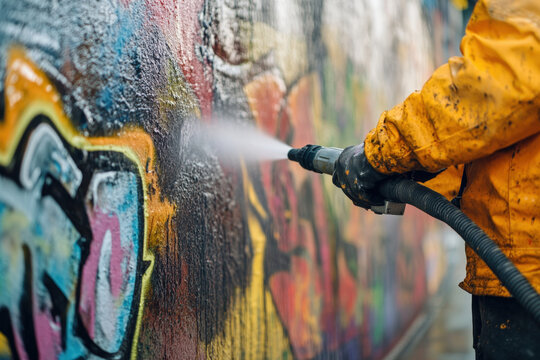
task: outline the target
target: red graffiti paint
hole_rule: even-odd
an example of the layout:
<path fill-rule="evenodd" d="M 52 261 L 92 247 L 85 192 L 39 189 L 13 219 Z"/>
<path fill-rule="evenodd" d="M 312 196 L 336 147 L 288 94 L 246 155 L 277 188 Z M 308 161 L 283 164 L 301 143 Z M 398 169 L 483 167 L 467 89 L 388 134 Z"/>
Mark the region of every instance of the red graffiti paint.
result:
<path fill-rule="evenodd" d="M 288 331 L 295 355 L 299 358 L 309 358 L 313 356 L 325 346 L 321 339 L 325 339 L 333 348 L 339 345 L 334 335 L 336 328 L 335 316 L 336 312 L 333 300 L 331 258 L 321 179 L 302 172 L 296 172 L 293 164 L 286 162 L 260 164 L 261 178 L 273 224 L 273 236 L 279 250 L 289 257 L 290 268 L 271 275 L 269 283 L 280 317 Z M 285 86 L 280 79 L 269 73 L 257 78 L 245 88 L 251 109 L 259 127 L 269 134 L 285 142 L 291 142 L 293 146 L 301 146 L 310 143 L 315 143 L 313 105 L 313 77 L 307 77 L 300 80 L 285 98 Z M 310 197 L 311 204 L 310 208 L 305 208 L 301 196 Z M 309 339 L 319 339 L 317 344 L 309 343 Z"/>
<path fill-rule="evenodd" d="M 212 114 L 212 85 L 213 81 L 211 65 L 205 58 L 203 48 L 208 44 L 204 44 L 202 35 L 203 30 L 199 21 L 200 14 L 203 10 L 204 0 L 181 1 L 167 0 L 152 1 L 148 0 L 147 4 L 151 17 L 148 22 L 148 26 L 158 25 L 176 56 L 176 60 L 184 75 L 198 99 L 203 120 L 209 120 Z"/>

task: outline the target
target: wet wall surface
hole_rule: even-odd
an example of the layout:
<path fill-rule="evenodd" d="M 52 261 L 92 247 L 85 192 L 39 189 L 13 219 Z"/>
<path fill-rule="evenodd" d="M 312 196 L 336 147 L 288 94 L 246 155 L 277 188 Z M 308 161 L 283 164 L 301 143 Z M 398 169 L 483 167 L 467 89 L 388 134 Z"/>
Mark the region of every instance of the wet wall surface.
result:
<path fill-rule="evenodd" d="M 461 31 L 460 12 L 450 4 L 431 1 L 319 1 L 169 0 L 69 1 L 1 0 L 0 25 L 0 354 L 15 358 L 225 358 L 338 358 L 375 359 L 383 357 L 403 334 L 444 275 L 444 258 L 433 222 L 411 209 L 404 218 L 382 218 L 352 207 L 327 178 L 307 173 L 288 162 L 223 164 L 213 150 L 197 148 L 195 134 L 201 123 L 229 122 L 254 126 L 292 146 L 318 143 L 342 147 L 360 142 L 382 112 L 421 85 L 437 61 L 445 60 L 442 51 L 455 51 L 454 39 Z"/>

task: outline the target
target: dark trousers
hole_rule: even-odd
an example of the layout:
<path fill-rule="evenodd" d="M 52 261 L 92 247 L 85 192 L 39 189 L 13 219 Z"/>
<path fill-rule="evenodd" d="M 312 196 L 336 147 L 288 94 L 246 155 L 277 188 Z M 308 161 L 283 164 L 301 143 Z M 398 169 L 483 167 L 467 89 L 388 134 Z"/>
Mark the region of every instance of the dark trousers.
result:
<path fill-rule="evenodd" d="M 472 295 L 473 345 L 476 352 L 476 360 L 517 359 L 540 359 L 540 327 L 528 313 L 512 298 L 508 298 L 489 296 L 476 296 Z"/>

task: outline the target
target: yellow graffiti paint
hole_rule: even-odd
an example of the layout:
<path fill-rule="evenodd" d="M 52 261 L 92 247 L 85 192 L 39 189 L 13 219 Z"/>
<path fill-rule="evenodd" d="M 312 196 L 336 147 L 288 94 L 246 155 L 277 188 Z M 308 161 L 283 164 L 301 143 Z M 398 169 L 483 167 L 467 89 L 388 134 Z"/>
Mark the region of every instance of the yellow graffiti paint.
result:
<path fill-rule="evenodd" d="M 456 8 L 459 10 L 464 10 L 468 8 L 468 1 L 466 0 L 451 0 L 451 1 L 455 8 Z"/>
<path fill-rule="evenodd" d="M 0 331 L 0 357 L 11 358 L 11 354 L 8 341 L 6 337 Z"/>
<path fill-rule="evenodd" d="M 168 111 L 177 111 L 176 107 L 179 99 L 183 99 L 182 106 L 182 110 L 194 115 L 199 119 L 201 116 L 201 112 L 195 96 L 192 93 L 189 87 L 184 81 L 181 73 L 177 69 L 175 65 L 172 61 L 169 61 L 166 69 L 167 73 L 167 86 L 159 91 L 157 93 L 156 103 L 160 114 L 164 114 Z M 162 120 L 166 121 L 169 119 L 165 116 Z"/>
<path fill-rule="evenodd" d="M 0 165 L 6 166 L 11 162 L 17 146 L 25 130 L 31 121 L 38 116 L 45 116 L 51 120 L 57 130 L 68 143 L 77 148 L 88 151 L 101 151 L 106 150 L 122 153 L 136 164 L 143 185 L 144 207 L 144 221 L 143 260 L 151 264 L 143 276 L 141 294 L 131 353 L 131 357 L 135 359 L 145 295 L 148 289 L 150 276 L 153 269 L 154 257 L 149 248 L 153 239 L 154 243 L 160 239 L 157 235 L 162 224 L 174 214 L 174 207 L 166 200 L 161 199 L 160 191 L 157 181 L 157 174 L 155 160 L 155 152 L 152 140 L 143 130 L 135 127 L 125 128 L 110 136 L 104 137 L 86 137 L 78 132 L 64 112 L 60 95 L 50 80 L 25 54 L 24 50 L 20 48 L 12 48 L 9 53 L 5 79 L 5 112 L 3 120 L 0 124 Z"/>
<path fill-rule="evenodd" d="M 257 216 L 268 217 L 259 200 L 244 165 L 242 171 L 244 187 L 244 193 L 248 194 L 249 201 L 247 218 L 250 236 L 253 248 L 253 257 L 251 278 L 248 286 L 245 290 L 237 289 L 222 332 L 207 345 L 207 357 L 213 359 L 217 358 L 226 359 L 238 357 L 249 359 L 263 359 L 292 358 L 289 342 L 279 318 L 270 293 L 264 284 L 264 257 L 266 242 L 266 236 Z"/>

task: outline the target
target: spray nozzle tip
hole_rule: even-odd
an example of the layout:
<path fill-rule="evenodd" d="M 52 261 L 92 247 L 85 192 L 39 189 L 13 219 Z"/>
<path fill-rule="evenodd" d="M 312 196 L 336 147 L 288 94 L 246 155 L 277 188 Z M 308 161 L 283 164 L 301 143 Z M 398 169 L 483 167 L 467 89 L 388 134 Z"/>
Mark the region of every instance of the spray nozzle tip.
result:
<path fill-rule="evenodd" d="M 294 148 L 289 150 L 287 155 L 289 160 L 299 162 L 301 158 L 302 150 L 303 149 L 296 149 Z"/>
<path fill-rule="evenodd" d="M 301 148 L 293 149 L 289 150 L 288 155 L 289 160 L 295 161 L 299 163 L 302 167 L 308 170 L 317 171 L 313 167 L 313 162 L 315 155 L 322 147 L 318 145 L 313 145 L 309 144 Z"/>

